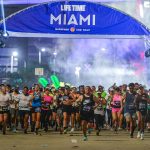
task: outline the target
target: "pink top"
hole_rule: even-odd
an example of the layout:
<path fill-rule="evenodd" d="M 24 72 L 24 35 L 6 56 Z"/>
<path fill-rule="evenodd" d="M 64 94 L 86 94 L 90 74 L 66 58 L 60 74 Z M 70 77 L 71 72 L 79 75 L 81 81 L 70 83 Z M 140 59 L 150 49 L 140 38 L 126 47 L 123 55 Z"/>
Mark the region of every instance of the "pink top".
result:
<path fill-rule="evenodd" d="M 48 95 L 44 95 L 44 101 L 43 99 L 42 109 L 45 110 L 49 110 L 50 109 L 50 105 L 51 105 L 53 101 L 53 97 Z"/>
<path fill-rule="evenodd" d="M 121 99 L 122 99 L 121 95 L 115 94 L 113 97 L 113 108 L 121 108 Z"/>

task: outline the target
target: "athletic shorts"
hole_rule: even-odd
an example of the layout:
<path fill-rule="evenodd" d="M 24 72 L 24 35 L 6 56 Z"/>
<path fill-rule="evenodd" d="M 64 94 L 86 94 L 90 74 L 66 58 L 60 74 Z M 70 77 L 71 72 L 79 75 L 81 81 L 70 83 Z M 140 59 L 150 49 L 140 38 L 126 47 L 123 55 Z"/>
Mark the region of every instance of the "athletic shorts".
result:
<path fill-rule="evenodd" d="M 118 113 L 121 109 L 122 108 L 112 108 L 112 113 Z"/>
<path fill-rule="evenodd" d="M 52 110 L 52 112 L 57 113 L 57 108 L 55 106 Z"/>
<path fill-rule="evenodd" d="M 45 110 L 41 109 L 41 120 L 45 120 L 45 117 L 48 118 L 51 116 L 52 116 L 52 110 Z"/>
<path fill-rule="evenodd" d="M 147 112 L 145 111 L 137 111 L 137 113 L 140 112 L 142 116 L 142 119 L 145 120 L 146 120 L 147 114 Z"/>
<path fill-rule="evenodd" d="M 63 106 L 62 111 L 65 112 L 69 115 L 71 115 L 72 110 L 72 106 L 64 105 Z"/>
<path fill-rule="evenodd" d="M 81 120 L 88 121 L 86 122 L 93 123 L 94 121 L 94 112 L 91 112 L 81 111 L 80 116 Z"/>
<path fill-rule="evenodd" d="M 30 112 L 29 110 L 19 110 L 19 116 L 22 117 L 24 117 L 27 113 L 29 116 Z"/>
<path fill-rule="evenodd" d="M 63 116 L 63 112 L 61 108 L 58 108 L 57 111 L 57 116 L 60 118 L 64 117 Z"/>
<path fill-rule="evenodd" d="M 0 114 L 10 113 L 9 112 L 9 110 L 7 106 L 0 106 Z"/>
<path fill-rule="evenodd" d="M 32 113 L 36 113 L 41 112 L 41 107 L 32 107 L 31 111 Z"/>
<path fill-rule="evenodd" d="M 76 113 L 76 107 L 73 107 L 72 105 L 71 113 L 74 114 Z"/>
<path fill-rule="evenodd" d="M 76 113 L 80 113 L 80 107 L 75 107 L 75 111 Z"/>
<path fill-rule="evenodd" d="M 136 113 L 126 112 L 124 115 L 125 118 L 133 117 L 131 118 L 136 119 L 137 116 Z"/>

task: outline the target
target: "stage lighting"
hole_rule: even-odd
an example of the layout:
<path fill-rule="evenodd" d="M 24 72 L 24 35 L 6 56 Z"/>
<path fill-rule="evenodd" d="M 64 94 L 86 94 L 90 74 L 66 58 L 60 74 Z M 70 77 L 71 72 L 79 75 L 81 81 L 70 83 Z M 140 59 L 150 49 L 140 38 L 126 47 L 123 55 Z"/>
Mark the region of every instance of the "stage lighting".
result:
<path fill-rule="evenodd" d="M 149 48 L 146 52 L 145 50 L 145 57 L 150 57 L 150 50 Z"/>
<path fill-rule="evenodd" d="M 3 38 L 8 38 L 9 36 L 8 32 L 6 31 L 0 31 L 0 36 Z"/>
<path fill-rule="evenodd" d="M 44 51 L 47 49 L 43 48 L 41 50 L 42 52 L 46 52 Z"/>
<path fill-rule="evenodd" d="M 3 32 L 3 37 L 7 38 L 8 36 L 9 38 L 9 35 L 6 31 L 4 34 Z"/>

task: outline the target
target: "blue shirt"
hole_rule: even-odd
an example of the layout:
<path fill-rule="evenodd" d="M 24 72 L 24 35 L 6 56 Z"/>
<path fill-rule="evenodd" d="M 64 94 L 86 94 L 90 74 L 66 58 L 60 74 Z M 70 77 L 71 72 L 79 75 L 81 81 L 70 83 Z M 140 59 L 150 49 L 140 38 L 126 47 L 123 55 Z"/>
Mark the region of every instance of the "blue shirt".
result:
<path fill-rule="evenodd" d="M 34 92 L 34 97 L 35 97 L 32 102 L 32 107 L 41 107 L 42 103 L 41 105 L 42 97 L 41 99 L 41 94 L 39 93 Z"/>

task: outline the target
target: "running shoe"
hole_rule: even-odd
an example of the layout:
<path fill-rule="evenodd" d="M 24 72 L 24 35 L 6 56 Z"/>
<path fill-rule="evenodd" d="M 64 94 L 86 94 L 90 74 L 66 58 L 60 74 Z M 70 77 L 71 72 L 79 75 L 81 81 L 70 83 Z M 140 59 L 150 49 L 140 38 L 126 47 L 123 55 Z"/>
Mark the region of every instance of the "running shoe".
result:
<path fill-rule="evenodd" d="M 84 136 L 83 139 L 83 141 L 87 141 L 88 140 L 87 136 Z"/>
<path fill-rule="evenodd" d="M 38 129 L 36 129 L 35 134 L 38 135 Z"/>
<path fill-rule="evenodd" d="M 139 139 L 144 140 L 144 135 L 145 134 L 141 133 L 141 138 Z"/>
<path fill-rule="evenodd" d="M 17 132 L 15 128 L 13 128 L 12 132 L 16 133 Z"/>
<path fill-rule="evenodd" d="M 130 132 L 130 138 L 133 138 L 133 133 Z"/>
<path fill-rule="evenodd" d="M 100 130 L 97 130 L 96 133 L 97 136 L 99 136 Z"/>
<path fill-rule="evenodd" d="M 6 130 L 3 130 L 3 135 L 7 134 L 6 133 Z"/>
<path fill-rule="evenodd" d="M 63 133 L 66 134 L 67 134 L 67 129 L 65 129 Z"/>
<path fill-rule="evenodd" d="M 27 134 L 27 129 L 25 129 L 24 132 L 24 134 Z"/>
<path fill-rule="evenodd" d="M 137 138 L 140 138 L 140 136 L 141 138 L 140 131 L 138 131 L 137 136 Z"/>
<path fill-rule="evenodd" d="M 72 128 L 71 129 L 70 133 L 72 133 L 76 130 L 73 128 Z"/>
<path fill-rule="evenodd" d="M 123 129 L 120 127 L 119 126 L 118 131 L 121 131 Z"/>
<path fill-rule="evenodd" d="M 88 128 L 88 134 L 91 134 L 92 130 L 91 128 Z"/>

